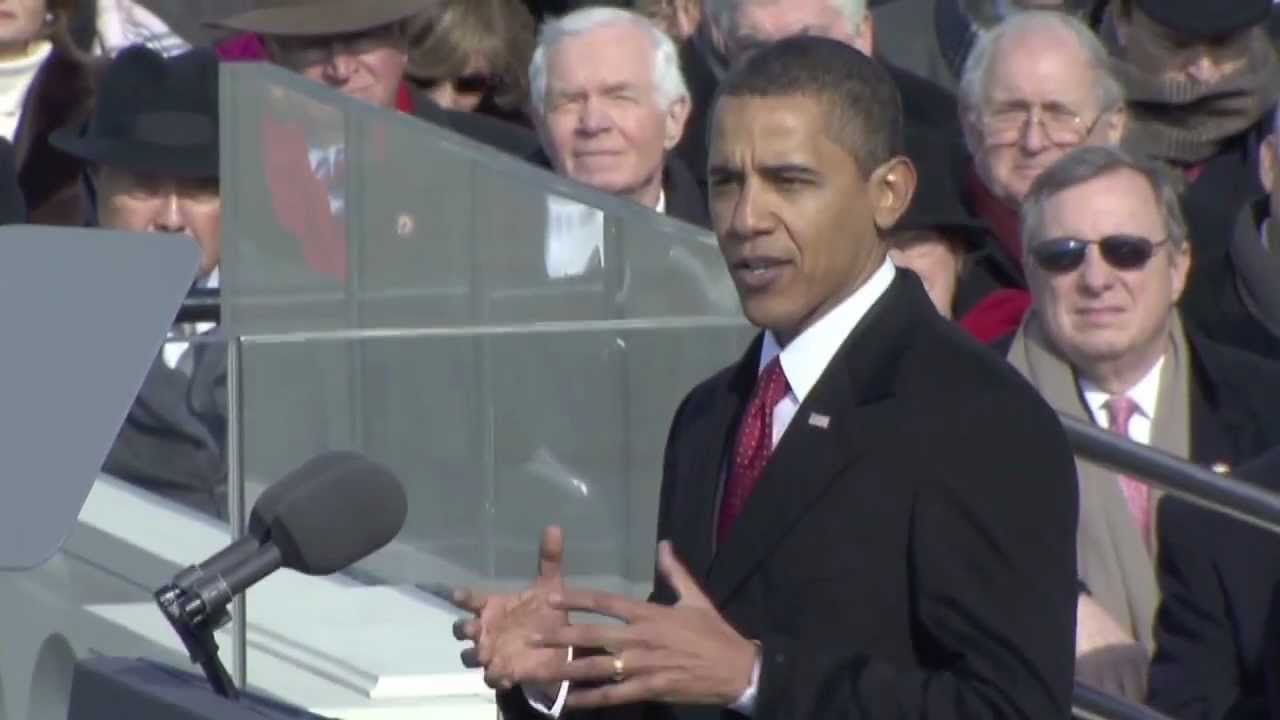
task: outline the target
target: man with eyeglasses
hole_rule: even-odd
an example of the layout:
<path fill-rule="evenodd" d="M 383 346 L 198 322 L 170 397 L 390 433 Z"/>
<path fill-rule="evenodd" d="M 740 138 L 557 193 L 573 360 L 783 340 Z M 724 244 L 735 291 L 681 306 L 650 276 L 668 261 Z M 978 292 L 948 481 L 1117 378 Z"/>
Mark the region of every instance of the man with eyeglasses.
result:
<path fill-rule="evenodd" d="M 967 206 L 992 229 L 996 241 L 972 265 L 961 282 L 960 296 L 978 298 L 972 306 L 956 308 L 962 325 L 982 341 L 991 342 L 1012 333 L 1029 303 L 1021 268 L 1023 247 L 1018 230 L 1018 208 L 1030 185 L 1042 171 L 1075 146 L 1119 143 L 1127 120 L 1121 88 L 1109 72 L 1107 54 L 1088 27 L 1066 14 L 1048 11 L 1026 11 L 1014 15 L 982 34 L 966 62 L 959 92 L 965 140 L 974 164 L 965 182 Z"/>
<path fill-rule="evenodd" d="M 1058 412 L 1089 420 L 1123 437 L 1205 465 L 1230 468 L 1280 443 L 1280 370 L 1261 359 L 1206 340 L 1184 326 L 1175 306 L 1184 288 L 1192 253 L 1174 179 L 1159 165 L 1109 146 L 1090 146 L 1069 152 L 1035 179 L 1023 200 L 1021 228 L 1032 307 L 1008 349 L 1008 357 Z M 1085 589 L 1078 604 L 1077 678 L 1134 699 L 1144 698 L 1146 665 L 1153 646 L 1153 621 L 1159 598 L 1152 562 L 1158 548 L 1154 513 L 1161 494 L 1142 481 L 1122 476 L 1077 456 L 1080 491 L 1080 513 L 1077 540 L 1078 566 Z"/>
<path fill-rule="evenodd" d="M 1272 0 L 1116 0 L 1109 8 L 1100 33 L 1117 62 L 1116 71 L 1125 88 L 1132 115 L 1132 127 L 1125 144 L 1133 152 L 1165 162 L 1183 175 L 1189 186 L 1184 195 L 1193 206 L 1220 207 L 1229 215 L 1260 192 L 1255 173 L 1257 144 L 1268 131 L 1267 119 L 1280 96 L 1280 59 L 1267 27 L 1272 8 Z M 1204 238 L 1209 242 L 1224 242 L 1226 238 Z"/>

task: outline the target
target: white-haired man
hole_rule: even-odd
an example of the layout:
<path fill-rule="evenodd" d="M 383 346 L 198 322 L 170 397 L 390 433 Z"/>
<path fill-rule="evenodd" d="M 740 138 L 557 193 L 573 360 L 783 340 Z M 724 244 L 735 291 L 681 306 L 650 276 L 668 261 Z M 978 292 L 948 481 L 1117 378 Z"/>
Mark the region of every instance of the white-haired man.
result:
<path fill-rule="evenodd" d="M 575 11 L 544 25 L 529 69 L 534 122 L 547 160 L 556 172 L 597 189 L 623 197 L 691 223 L 708 226 L 706 203 L 690 170 L 669 154 L 683 136 L 691 101 L 680 67 L 676 48 L 670 38 L 647 18 L 626 10 L 594 6 Z"/>
<path fill-rule="evenodd" d="M 974 164 L 965 185 L 969 209 L 987 223 L 996 237 L 995 247 L 963 279 L 965 293 L 973 297 L 969 284 L 1000 288 L 961 316 L 960 323 L 981 340 L 991 342 L 1014 332 L 1030 302 L 1021 268 L 1023 244 L 1019 236 L 1018 211 L 1024 196 L 1038 175 L 1073 148 L 1082 145 L 1113 145 L 1121 140 L 1127 119 L 1121 87 L 1109 71 L 1106 51 L 1085 24 L 1066 14 L 1048 11 L 1025 11 L 1011 16 L 981 35 L 966 63 L 960 86 L 960 104 L 965 140 Z"/>

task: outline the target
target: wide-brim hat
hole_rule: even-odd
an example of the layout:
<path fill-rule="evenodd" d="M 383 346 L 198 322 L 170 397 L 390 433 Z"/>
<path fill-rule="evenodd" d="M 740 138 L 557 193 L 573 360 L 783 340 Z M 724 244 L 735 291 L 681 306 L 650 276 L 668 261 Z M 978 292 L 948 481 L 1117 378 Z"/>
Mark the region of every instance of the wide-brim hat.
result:
<path fill-rule="evenodd" d="M 216 55 L 209 49 L 194 49 L 168 59 L 157 52 L 139 44 L 122 50 L 106 69 L 91 118 L 81 126 L 60 128 L 50 135 L 50 142 L 57 148 L 84 161 L 162 177 L 201 179 L 219 176 L 218 67 Z"/>
<path fill-rule="evenodd" d="M 307 37 L 314 36 L 340 35 L 361 32 L 398 22 L 413 16 L 430 6 L 433 0 L 264 0 L 257 8 L 225 18 L 208 20 L 206 24 L 210 26 L 265 35 Z"/>
<path fill-rule="evenodd" d="M 894 231 L 925 230 L 939 231 L 964 241 L 970 251 L 983 246 L 990 231 L 987 225 L 968 210 L 962 194 L 960 151 L 958 140 L 952 142 L 935 132 L 920 128 L 911 128 L 904 132 L 905 153 L 917 170 L 918 180 L 915 194 L 907 210 L 894 226 Z"/>
<path fill-rule="evenodd" d="M 1272 10 L 1272 0 L 1136 0 L 1136 7 L 1155 22 L 1186 38 L 1201 39 L 1229 35 L 1254 26 L 1259 26 L 1266 22 Z"/>

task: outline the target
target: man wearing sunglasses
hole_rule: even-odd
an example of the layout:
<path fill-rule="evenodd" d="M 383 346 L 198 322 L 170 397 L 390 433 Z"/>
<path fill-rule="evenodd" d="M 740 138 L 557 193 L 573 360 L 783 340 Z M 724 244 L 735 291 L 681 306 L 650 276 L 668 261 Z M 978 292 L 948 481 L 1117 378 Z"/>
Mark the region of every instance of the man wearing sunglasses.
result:
<path fill-rule="evenodd" d="M 1113 147 L 1093 146 L 1072 151 L 1036 178 L 1023 202 L 1021 227 L 1032 307 L 1008 351 L 1008 358 L 1059 412 L 1092 421 L 1128 439 L 1204 465 L 1232 466 L 1280 443 L 1280 370 L 1260 359 L 1210 342 L 1185 329 L 1176 308 L 1191 262 L 1191 250 L 1174 179 L 1160 166 Z M 1159 494 L 1143 483 L 1077 457 L 1080 486 L 1080 514 L 1077 539 L 1079 570 L 1088 592 L 1079 599 L 1076 675 L 1084 681 L 1139 700 L 1144 696 L 1146 663 L 1153 646 L 1153 620 L 1159 597 L 1151 564 L 1157 550 L 1154 517 Z"/>
<path fill-rule="evenodd" d="M 989 343 L 1014 331 L 1029 301 L 1022 271 L 1022 245 L 1018 230 L 1018 207 L 1034 179 L 1062 155 L 1079 145 L 1116 144 L 1123 135 L 1127 119 L 1121 87 L 1109 72 L 1107 53 L 1087 26 L 1065 13 L 1026 10 L 1007 19 L 981 35 L 966 63 L 960 87 L 961 117 L 973 167 L 966 180 L 966 200 L 970 210 L 992 229 L 996 241 L 973 263 L 962 281 L 960 296 L 974 298 L 974 305 L 956 308 L 961 324 L 978 338 Z"/>

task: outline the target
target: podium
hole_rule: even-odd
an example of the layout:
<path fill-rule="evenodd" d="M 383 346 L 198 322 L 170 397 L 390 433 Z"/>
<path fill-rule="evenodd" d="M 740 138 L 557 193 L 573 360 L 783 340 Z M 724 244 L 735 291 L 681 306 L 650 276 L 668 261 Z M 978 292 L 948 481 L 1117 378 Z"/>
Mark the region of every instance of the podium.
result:
<path fill-rule="evenodd" d="M 143 718 L 153 720 L 326 720 L 322 716 L 249 692 L 243 692 L 237 702 L 215 695 L 206 679 L 150 660 L 101 656 L 80 661 L 76 665 L 72 683 L 68 720 L 114 720 L 118 718 Z"/>

